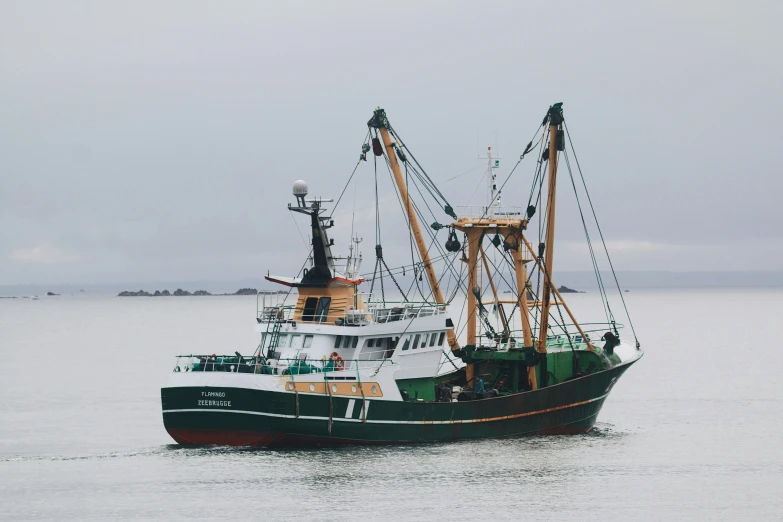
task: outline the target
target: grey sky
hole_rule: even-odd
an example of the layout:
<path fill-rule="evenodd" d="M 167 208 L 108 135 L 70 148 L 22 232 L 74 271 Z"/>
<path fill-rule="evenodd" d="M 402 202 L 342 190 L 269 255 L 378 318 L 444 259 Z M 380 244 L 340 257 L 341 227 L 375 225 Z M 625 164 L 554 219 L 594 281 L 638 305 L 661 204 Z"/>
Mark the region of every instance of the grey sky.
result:
<path fill-rule="evenodd" d="M 337 197 L 354 165 L 373 109 L 380 105 L 434 180 L 443 181 L 476 166 L 476 137 L 499 148 L 505 177 L 551 103 L 561 101 L 605 233 L 619 268 L 687 270 L 779 269 L 783 264 L 781 117 L 783 113 L 783 35 L 772 26 L 783 14 L 781 2 L 574 2 L 428 2 L 58 2 L 0 1 L 0 284 L 226 279 L 273 273 L 294 275 L 306 251 L 286 208 L 294 179 L 307 179 L 312 194 Z M 557 267 L 577 270 L 588 266 L 577 245 L 582 233 L 563 177 Z M 404 262 L 409 249 L 385 168 L 381 177 L 385 251 L 391 261 Z M 368 269 L 373 253 L 372 163 L 357 172 L 357 215 Z M 481 168 L 440 187 L 454 205 L 467 203 L 483 172 Z M 534 158 L 528 158 L 505 190 L 505 203 L 526 204 Z M 353 204 L 351 190 L 338 211 L 337 246 L 346 247 Z M 471 203 L 483 202 L 483 186 Z"/>

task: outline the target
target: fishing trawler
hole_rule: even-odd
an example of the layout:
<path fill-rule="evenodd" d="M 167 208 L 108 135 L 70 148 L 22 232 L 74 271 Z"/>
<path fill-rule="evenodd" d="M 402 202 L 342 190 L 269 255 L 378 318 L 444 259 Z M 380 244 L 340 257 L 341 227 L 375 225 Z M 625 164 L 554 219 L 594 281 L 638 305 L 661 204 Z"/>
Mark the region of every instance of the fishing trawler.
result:
<path fill-rule="evenodd" d="M 409 231 L 411 263 L 388 268 L 376 222 L 375 271 L 360 275 L 359 239 L 352 235 L 348 257 L 333 256 L 334 244 L 327 233 L 335 225 L 333 200 L 308 197 L 307 183 L 296 181 L 289 210 L 308 217 L 312 248 L 304 267 L 295 277 L 267 276 L 267 280 L 285 287 L 289 293 L 258 292 L 255 322 L 261 341 L 253 354 L 181 354 L 161 394 L 164 426 L 173 439 L 181 445 L 304 446 L 351 444 L 395 444 L 545 434 L 575 434 L 590 431 L 615 382 L 643 353 L 634 332 L 630 343 L 614 315 L 584 217 L 582 221 L 603 304 L 606 323 L 579 323 L 553 281 L 555 220 L 558 167 L 563 157 L 579 202 L 571 161 L 576 159 L 560 103 L 552 106 L 506 181 L 526 157 L 534 157 L 532 188 L 527 207 L 503 207 L 495 173 L 499 165 L 488 150 L 489 197 L 485 207 L 453 209 L 379 108 L 373 114 L 356 168 L 373 155 L 377 220 L 378 164 L 389 171 Z M 400 299 L 387 299 L 384 283 L 393 283 Z M 425 216 L 436 218 L 428 228 L 420 225 Z M 451 222 L 439 223 L 436 212 Z M 535 249 L 528 237 L 537 234 Z"/>

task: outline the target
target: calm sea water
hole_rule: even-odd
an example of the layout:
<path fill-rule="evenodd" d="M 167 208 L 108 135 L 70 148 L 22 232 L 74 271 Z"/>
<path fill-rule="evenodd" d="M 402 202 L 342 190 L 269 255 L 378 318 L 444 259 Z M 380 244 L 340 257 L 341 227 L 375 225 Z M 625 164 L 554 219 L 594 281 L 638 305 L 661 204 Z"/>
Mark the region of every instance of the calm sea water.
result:
<path fill-rule="evenodd" d="M 109 519 L 402 520 L 780 520 L 783 515 L 783 402 L 781 395 L 783 348 L 777 340 L 783 305 L 783 289 L 753 290 L 673 290 L 635 291 L 626 295 L 647 355 L 616 384 L 593 432 L 581 436 L 528 438 L 414 446 L 283 451 L 212 448 L 185 449 L 172 443 L 162 426 L 158 392 L 178 353 L 252 351 L 257 342 L 254 326 L 255 297 L 125 298 L 89 295 L 44 297 L 39 301 L 0 299 L 0 518 L 10 520 L 41 519 L 105 520 Z M 600 318 L 600 309 L 589 294 L 569 297 L 580 318 Z"/>

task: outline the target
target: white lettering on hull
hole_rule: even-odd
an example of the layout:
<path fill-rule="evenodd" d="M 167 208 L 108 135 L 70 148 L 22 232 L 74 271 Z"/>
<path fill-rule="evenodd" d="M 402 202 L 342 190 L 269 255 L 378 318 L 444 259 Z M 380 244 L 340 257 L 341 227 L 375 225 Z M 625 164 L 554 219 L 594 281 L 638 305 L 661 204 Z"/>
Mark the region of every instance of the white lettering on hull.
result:
<path fill-rule="evenodd" d="M 211 400 L 198 400 L 198 406 L 226 406 L 230 407 L 231 405 L 231 401 Z"/>

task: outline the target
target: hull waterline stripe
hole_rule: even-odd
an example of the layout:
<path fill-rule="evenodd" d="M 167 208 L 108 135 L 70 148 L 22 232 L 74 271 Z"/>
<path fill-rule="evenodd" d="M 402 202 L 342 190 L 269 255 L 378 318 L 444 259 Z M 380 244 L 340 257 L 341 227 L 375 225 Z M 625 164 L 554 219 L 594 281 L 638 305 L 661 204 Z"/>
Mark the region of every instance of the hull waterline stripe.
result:
<path fill-rule="evenodd" d="M 580 406 L 606 398 L 608 393 L 595 398 L 555 407 L 535 411 L 489 418 L 460 420 L 436 421 L 419 421 L 373 420 L 367 419 L 365 423 L 382 424 L 460 424 L 490 422 L 503 420 L 507 420 L 555 411 Z M 232 413 L 253 415 L 283 418 L 313 420 L 328 420 L 328 417 L 312 416 L 307 416 L 301 415 L 298 417 L 292 415 L 240 410 L 208 409 L 177 409 L 175 410 L 163 410 L 163 414 L 174 413 L 209 412 L 210 413 Z M 362 422 L 361 419 L 346 419 L 334 418 L 333 421 L 338 422 Z"/>

